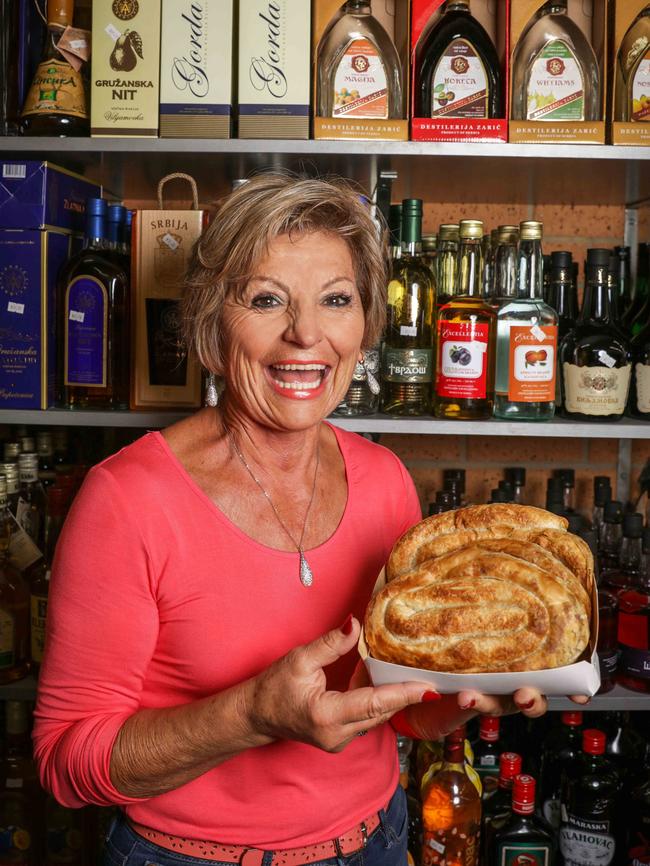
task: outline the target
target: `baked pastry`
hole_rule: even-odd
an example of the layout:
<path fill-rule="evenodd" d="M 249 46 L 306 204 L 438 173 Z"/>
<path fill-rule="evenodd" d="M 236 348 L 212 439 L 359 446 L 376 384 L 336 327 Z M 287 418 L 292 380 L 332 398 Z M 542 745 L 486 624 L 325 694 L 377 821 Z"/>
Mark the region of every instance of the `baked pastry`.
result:
<path fill-rule="evenodd" d="M 544 551 L 528 551 L 529 559 L 500 550 L 489 550 L 477 543 L 429 560 L 407 574 L 386 584 L 371 600 L 365 617 L 365 637 L 371 657 L 393 663 L 444 672 L 468 673 L 537 670 L 571 664 L 581 655 L 589 640 L 589 618 L 584 605 L 564 577 L 531 561 L 534 556 L 542 563 Z M 495 539 L 485 539 L 487 545 Z"/>

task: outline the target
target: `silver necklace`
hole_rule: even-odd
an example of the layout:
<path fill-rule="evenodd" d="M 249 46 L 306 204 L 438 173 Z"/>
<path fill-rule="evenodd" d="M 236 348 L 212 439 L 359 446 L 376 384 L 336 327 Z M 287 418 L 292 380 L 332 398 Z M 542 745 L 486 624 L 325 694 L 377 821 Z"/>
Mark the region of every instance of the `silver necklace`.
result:
<path fill-rule="evenodd" d="M 302 545 L 308 518 L 315 494 L 320 455 L 320 438 L 317 443 L 316 464 L 311 495 L 307 508 L 299 541 L 297 542 L 282 519 L 269 495 L 250 467 L 245 458 L 237 446 L 231 432 L 227 430 L 227 434 L 234 450 L 243 465 L 253 480 L 266 498 L 281 526 L 296 548 L 299 555 L 299 574 L 301 583 L 307 588 L 313 584 L 313 573 L 306 559 Z"/>

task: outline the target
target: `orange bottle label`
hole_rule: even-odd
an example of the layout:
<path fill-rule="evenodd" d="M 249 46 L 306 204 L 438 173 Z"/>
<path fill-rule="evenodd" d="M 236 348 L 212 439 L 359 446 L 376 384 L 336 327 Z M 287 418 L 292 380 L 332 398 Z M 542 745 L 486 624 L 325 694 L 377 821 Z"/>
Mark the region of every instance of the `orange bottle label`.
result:
<path fill-rule="evenodd" d="M 514 402 L 551 402 L 555 400 L 556 359 L 557 345 L 557 326 L 543 326 L 535 325 L 511 326 L 509 334 L 509 371 L 508 400 Z"/>
<path fill-rule="evenodd" d="M 22 111 L 22 116 L 45 114 L 58 114 L 83 118 L 88 117 L 82 76 L 70 64 L 62 60 L 52 59 L 40 63 L 28 92 Z"/>
<path fill-rule="evenodd" d="M 349 117 L 369 119 L 388 119 L 388 85 L 386 71 L 382 60 L 375 46 L 367 39 L 358 39 L 349 44 L 339 63 L 334 80 L 335 91 L 333 117 Z"/>

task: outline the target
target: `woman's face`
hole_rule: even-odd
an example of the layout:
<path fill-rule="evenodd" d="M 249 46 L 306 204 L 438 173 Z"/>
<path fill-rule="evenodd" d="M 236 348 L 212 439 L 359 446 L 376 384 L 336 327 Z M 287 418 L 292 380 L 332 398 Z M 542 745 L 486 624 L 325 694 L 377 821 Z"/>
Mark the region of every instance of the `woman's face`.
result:
<path fill-rule="evenodd" d="M 322 231 L 293 236 L 283 235 L 273 239 L 240 298 L 231 297 L 226 301 L 222 320 L 226 386 L 230 404 L 257 422 L 277 429 L 300 430 L 312 426 L 328 415 L 343 398 L 359 356 L 365 325 L 365 318 L 348 244 L 336 236 Z"/>

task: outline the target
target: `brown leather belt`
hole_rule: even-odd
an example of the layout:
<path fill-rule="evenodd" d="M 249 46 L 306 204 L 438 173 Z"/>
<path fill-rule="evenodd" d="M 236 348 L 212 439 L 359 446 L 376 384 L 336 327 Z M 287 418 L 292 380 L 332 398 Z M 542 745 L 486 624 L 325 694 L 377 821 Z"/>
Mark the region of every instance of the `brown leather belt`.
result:
<path fill-rule="evenodd" d="M 163 833 L 128 819 L 128 823 L 133 830 L 145 840 L 175 853 L 215 861 L 219 861 L 247 866 L 261 866 L 266 851 L 246 846 L 225 844 L 209 841 L 195 840 Z M 273 850 L 272 866 L 300 866 L 335 857 L 349 856 L 365 848 L 370 837 L 381 823 L 380 814 L 377 812 L 342 835 L 327 841 L 308 846 L 288 849 Z"/>

